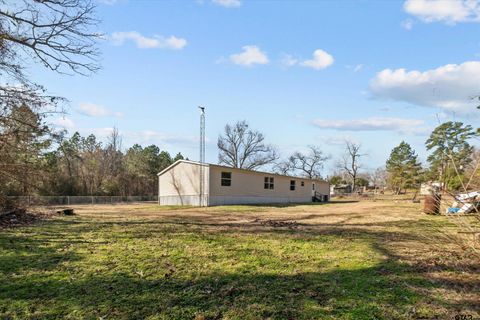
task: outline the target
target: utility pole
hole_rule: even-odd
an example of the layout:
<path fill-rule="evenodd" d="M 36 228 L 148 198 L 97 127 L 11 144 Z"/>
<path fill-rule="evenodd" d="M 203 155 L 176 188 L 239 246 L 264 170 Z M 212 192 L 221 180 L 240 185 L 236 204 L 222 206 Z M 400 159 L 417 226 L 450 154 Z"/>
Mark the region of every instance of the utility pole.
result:
<path fill-rule="evenodd" d="M 199 160 L 200 164 L 200 168 L 199 199 L 199 204 L 200 206 L 204 206 L 205 179 L 204 167 L 205 159 L 205 107 L 203 107 L 199 106 L 200 112 L 200 158 Z"/>

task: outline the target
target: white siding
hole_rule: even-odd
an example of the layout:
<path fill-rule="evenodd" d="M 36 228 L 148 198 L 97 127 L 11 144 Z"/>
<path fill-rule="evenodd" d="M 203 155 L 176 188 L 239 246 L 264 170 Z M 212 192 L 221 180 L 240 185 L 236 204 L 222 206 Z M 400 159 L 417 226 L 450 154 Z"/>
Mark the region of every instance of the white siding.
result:
<path fill-rule="evenodd" d="M 159 176 L 159 204 L 164 205 L 187 205 L 200 206 L 200 164 L 189 162 L 180 162 Z M 205 182 L 204 199 L 204 204 L 208 204 L 209 168 L 204 165 Z"/>
<path fill-rule="evenodd" d="M 204 205 L 245 204 L 296 203 L 308 203 L 312 202 L 313 189 L 311 185 L 315 184 L 315 191 L 324 195 L 329 195 L 329 184 L 323 181 L 278 175 L 254 171 L 230 168 L 216 165 L 204 165 L 205 179 Z M 196 206 L 200 205 L 200 164 L 190 161 L 179 161 L 159 174 L 159 204 L 166 205 L 191 205 Z M 221 186 L 221 172 L 231 172 L 231 186 Z M 274 177 L 274 189 L 264 189 L 264 177 Z M 290 180 L 295 180 L 295 190 L 290 190 Z"/>

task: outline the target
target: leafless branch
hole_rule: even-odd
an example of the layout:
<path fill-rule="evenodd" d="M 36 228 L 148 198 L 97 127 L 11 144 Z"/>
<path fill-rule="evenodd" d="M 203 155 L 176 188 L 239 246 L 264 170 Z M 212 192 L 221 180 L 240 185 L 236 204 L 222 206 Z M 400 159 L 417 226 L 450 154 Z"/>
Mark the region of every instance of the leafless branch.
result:
<path fill-rule="evenodd" d="M 242 168 L 252 170 L 274 162 L 274 161 L 278 159 L 278 155 L 274 147 L 265 144 L 263 134 L 258 131 L 252 131 L 246 121 L 240 121 L 232 125 L 228 124 L 225 126 L 224 135 L 221 135 L 218 139 L 217 145 L 219 149 L 219 163 L 227 165 L 236 168 Z"/>

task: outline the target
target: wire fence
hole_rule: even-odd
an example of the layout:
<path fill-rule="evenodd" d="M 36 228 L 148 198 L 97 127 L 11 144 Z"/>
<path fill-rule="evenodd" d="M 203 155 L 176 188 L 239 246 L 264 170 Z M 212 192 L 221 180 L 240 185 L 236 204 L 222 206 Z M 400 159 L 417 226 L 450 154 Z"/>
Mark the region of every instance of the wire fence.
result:
<path fill-rule="evenodd" d="M 45 196 L 31 195 L 29 196 L 9 196 L 8 198 L 26 206 L 39 205 L 74 205 L 89 204 L 93 205 L 98 204 L 112 204 L 138 202 L 158 202 L 158 195 L 126 196 Z M 354 193 L 346 193 L 334 195 L 331 196 L 331 200 L 349 199 L 356 200 L 419 200 L 423 199 L 423 195 L 413 192 L 398 195 L 367 192 L 362 194 Z M 194 196 L 197 201 L 199 196 Z"/>
<path fill-rule="evenodd" d="M 352 199 L 359 200 L 363 199 L 368 200 L 421 200 L 425 197 L 418 192 L 412 191 L 414 192 L 410 191 L 405 193 L 400 194 L 384 193 L 377 192 L 349 193 L 343 193 L 330 195 L 332 200 L 345 199 Z"/>
<path fill-rule="evenodd" d="M 98 204 L 112 204 L 134 202 L 158 202 L 158 195 L 128 196 L 39 196 L 33 195 L 31 196 L 10 196 L 8 198 L 26 206 L 39 205 L 66 205 L 89 204 L 93 205 Z"/>

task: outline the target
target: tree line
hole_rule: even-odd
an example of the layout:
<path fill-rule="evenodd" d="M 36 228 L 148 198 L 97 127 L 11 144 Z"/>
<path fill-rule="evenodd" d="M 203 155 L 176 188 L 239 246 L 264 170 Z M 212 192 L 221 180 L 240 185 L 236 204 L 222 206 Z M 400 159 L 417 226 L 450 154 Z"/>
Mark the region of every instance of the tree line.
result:
<path fill-rule="evenodd" d="M 448 121 L 437 126 L 431 133 L 425 143 L 426 150 L 430 152 L 426 164 L 422 165 L 418 159 L 418 156 L 409 143 L 403 141 L 397 146 L 393 148 L 384 166 L 373 170 L 363 169 L 362 160 L 366 156 L 360 143 L 345 141 L 344 154 L 336 160 L 334 173 L 327 177 L 321 177 L 326 163 L 332 158 L 322 151 L 320 146 L 309 145 L 305 152 L 297 151 L 282 159 L 275 147 L 266 143 L 265 137 L 261 132 L 251 129 L 246 121 L 240 121 L 233 124 L 227 124 L 217 143 L 219 150 L 219 163 L 236 168 L 253 169 L 269 166 L 270 170 L 280 174 L 299 176 L 310 178 L 328 179 L 331 184 L 336 185 L 344 184 L 351 186 L 351 190 L 355 191 L 359 187 L 370 186 L 382 189 L 389 187 L 396 194 L 404 192 L 408 189 L 418 188 L 422 182 L 439 182 L 445 190 L 464 190 L 473 186 L 480 187 L 479 174 L 480 151 L 471 144 L 472 140 L 480 136 L 480 130 L 458 121 Z"/>
<path fill-rule="evenodd" d="M 67 104 L 64 98 L 50 95 L 42 85 L 32 81 L 25 69 L 33 63 L 43 66 L 47 70 L 61 74 L 73 74 L 88 76 L 99 69 L 96 41 L 103 36 L 97 29 L 99 21 L 95 15 L 95 6 L 93 2 L 84 0 L 66 0 L 45 1 L 25 0 L 5 3 L 0 9 L 0 105 L 0 207 L 4 206 L 6 195 L 39 194 L 123 195 L 156 194 L 156 173 L 174 161 L 182 158 L 181 153 L 173 157 L 167 152 L 154 145 L 144 147 L 135 145 L 126 150 L 121 150 L 121 140 L 116 129 L 105 144 L 92 135 L 84 137 L 77 133 L 67 137 L 67 132 L 57 132 L 46 120 L 53 114 L 61 114 Z M 426 142 L 426 148 L 431 152 L 426 165 L 421 165 L 415 152 L 406 141 L 393 149 L 385 167 L 370 171 L 364 169 L 361 162 L 365 155 L 360 144 L 349 142 L 345 143 L 345 154 L 336 161 L 336 172 L 328 178 L 331 182 L 348 183 L 354 187 L 369 184 L 378 185 L 387 184 L 395 193 L 416 186 L 422 181 L 437 180 L 450 189 L 461 188 L 478 178 L 479 151 L 473 148 L 469 141 L 480 134 L 480 130 L 459 122 L 446 122 L 435 129 Z M 321 179 L 325 164 L 331 157 L 323 152 L 320 146 L 310 146 L 303 152 L 299 151 L 282 158 L 275 147 L 266 143 L 264 134 L 250 128 L 247 122 L 241 121 L 235 124 L 228 124 L 218 140 L 219 162 L 230 166 L 251 169 L 267 168 L 278 173 Z"/>
<path fill-rule="evenodd" d="M 100 195 L 120 196 L 143 195 L 155 195 L 157 191 L 157 174 L 172 163 L 184 157 L 178 152 L 173 158 L 170 153 L 154 145 L 143 147 L 139 144 L 135 144 L 123 152 L 122 147 L 122 140 L 117 129 L 113 129 L 106 142 L 102 142 L 94 135 L 82 136 L 78 131 L 67 137 L 67 131 L 55 132 L 41 121 L 38 116 L 25 105 L 18 108 L 12 108 L 12 112 L 7 118 L 23 119 L 21 124 L 16 121 L 6 121 L 2 124 L 3 134 L 9 137 L 10 144 L 3 146 L 3 152 L 0 156 L 1 163 L 5 165 L 5 169 L 0 171 L 2 181 L 1 192 L 6 195 Z"/>

